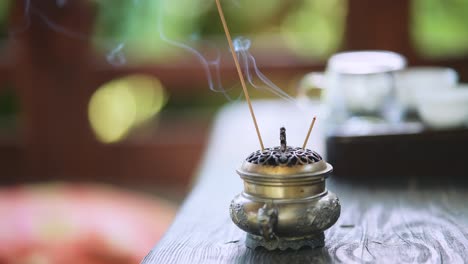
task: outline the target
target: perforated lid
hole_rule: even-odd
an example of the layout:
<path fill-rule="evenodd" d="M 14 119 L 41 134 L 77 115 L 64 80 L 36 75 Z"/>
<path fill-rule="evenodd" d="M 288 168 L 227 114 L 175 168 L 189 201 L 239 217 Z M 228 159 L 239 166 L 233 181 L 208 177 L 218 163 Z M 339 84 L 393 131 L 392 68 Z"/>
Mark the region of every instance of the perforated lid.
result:
<path fill-rule="evenodd" d="M 325 162 L 321 156 L 316 152 L 309 149 L 305 149 L 298 147 L 287 146 L 286 137 L 286 130 L 283 126 L 280 130 L 280 146 L 258 150 L 250 154 L 243 163 L 238 172 L 243 175 L 259 176 L 263 175 L 290 176 L 319 175 L 327 173 L 332 170 L 332 166 Z"/>

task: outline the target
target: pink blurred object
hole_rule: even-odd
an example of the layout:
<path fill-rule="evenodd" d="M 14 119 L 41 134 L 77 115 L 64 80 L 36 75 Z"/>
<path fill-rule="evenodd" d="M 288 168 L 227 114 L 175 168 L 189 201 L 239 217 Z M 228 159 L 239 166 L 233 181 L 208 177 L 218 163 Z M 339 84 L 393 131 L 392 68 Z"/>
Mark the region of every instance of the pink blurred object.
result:
<path fill-rule="evenodd" d="M 161 237 L 172 221 L 175 214 L 175 206 L 161 199 L 102 185 L 80 184 L 43 184 L 12 187 L 0 189 L 0 264 L 7 263 L 85 263 L 138 263 Z"/>

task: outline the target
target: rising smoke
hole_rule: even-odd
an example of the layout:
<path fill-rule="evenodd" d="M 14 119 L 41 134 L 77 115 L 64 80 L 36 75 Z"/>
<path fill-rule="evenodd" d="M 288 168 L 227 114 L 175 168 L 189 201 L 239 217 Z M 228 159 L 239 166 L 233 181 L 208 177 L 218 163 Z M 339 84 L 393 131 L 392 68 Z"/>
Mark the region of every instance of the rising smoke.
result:
<path fill-rule="evenodd" d="M 32 4 L 31 0 L 24 0 L 24 7 L 23 16 L 24 20 L 23 25 L 18 28 L 10 30 L 9 37 L 13 39 L 17 37 L 21 34 L 28 30 L 31 25 L 31 17 L 36 16 L 40 18 L 42 22 L 48 26 L 52 30 L 68 37 L 74 39 L 81 41 L 87 41 L 91 38 L 86 34 L 85 34 L 71 30 L 65 27 L 60 25 L 52 20 L 45 14 L 41 10 L 37 8 Z M 94 40 L 102 46 L 111 46 L 110 50 L 106 55 L 106 61 L 110 64 L 114 66 L 123 66 L 126 62 L 126 57 L 124 52 L 125 44 L 124 42 L 117 41 L 113 43 L 107 39 L 97 38 Z M 58 8 L 65 8 L 69 0 L 56 0 L 55 3 Z"/>
<path fill-rule="evenodd" d="M 295 99 L 290 96 L 270 80 L 261 72 L 257 66 L 256 61 L 254 57 L 249 51 L 251 44 L 250 39 L 242 37 L 237 37 L 233 42 L 234 48 L 238 57 L 246 78 L 249 83 L 255 88 L 261 90 L 267 91 L 288 101 L 295 102 Z M 255 84 L 255 77 L 259 80 L 260 84 Z"/>
<path fill-rule="evenodd" d="M 253 87 L 259 90 L 266 91 L 286 100 L 297 104 L 296 100 L 289 95 L 276 85 L 261 72 L 257 65 L 255 57 L 250 52 L 251 40 L 241 36 L 234 39 L 233 44 L 238 58 L 247 82 Z M 194 48 L 184 43 L 168 38 L 164 32 L 163 9 L 164 11 L 163 5 L 158 16 L 158 29 L 161 39 L 169 44 L 187 51 L 196 57 L 204 69 L 210 90 L 223 93 L 228 100 L 232 100 L 231 96 L 227 93 L 230 89 L 225 89 L 222 84 L 221 79 L 220 72 L 221 58 L 219 53 L 219 49 L 216 48 L 217 55 L 215 59 L 209 60 Z M 240 8 L 240 4 L 238 1 L 232 0 L 236 7 Z"/>
<path fill-rule="evenodd" d="M 214 58 L 209 59 L 196 49 L 190 45 L 170 38 L 165 34 L 164 25 L 164 15 L 165 5 L 169 0 L 162 0 L 155 21 L 155 33 L 166 43 L 170 45 L 186 51 L 193 55 L 199 62 L 205 73 L 209 89 L 215 92 L 220 92 L 229 100 L 233 100 L 241 96 L 241 91 L 238 92 L 239 96 L 233 98 L 228 92 L 232 89 L 225 89 L 222 84 L 221 74 L 220 73 L 221 59 L 220 50 L 216 47 L 211 47 L 215 54 Z M 248 38 L 242 37 L 236 37 L 233 43 L 246 80 L 253 88 L 269 92 L 279 97 L 291 102 L 296 103 L 295 99 L 290 96 L 275 84 L 262 73 L 257 65 L 256 58 L 250 53 L 251 42 Z M 87 35 L 79 32 L 75 32 L 60 25 L 52 20 L 40 10 L 34 6 L 31 0 L 24 0 L 24 24 L 19 28 L 15 29 L 10 32 L 10 37 L 14 38 L 26 31 L 30 27 L 31 21 L 31 16 L 36 16 L 52 30 L 68 37 L 76 39 L 80 41 L 88 41 L 90 37 Z M 127 61 L 125 53 L 126 43 L 122 41 L 111 41 L 108 39 L 97 38 L 94 40 L 102 46 L 111 47 L 105 56 L 108 63 L 114 66 L 120 66 L 125 65 Z M 68 0 L 55 0 L 56 4 L 58 8 L 66 8 Z M 241 8 L 239 2 L 235 0 L 231 0 L 237 8 Z M 142 0 L 133 0 L 133 5 L 140 5 Z M 227 46 L 227 43 L 223 42 Z"/>

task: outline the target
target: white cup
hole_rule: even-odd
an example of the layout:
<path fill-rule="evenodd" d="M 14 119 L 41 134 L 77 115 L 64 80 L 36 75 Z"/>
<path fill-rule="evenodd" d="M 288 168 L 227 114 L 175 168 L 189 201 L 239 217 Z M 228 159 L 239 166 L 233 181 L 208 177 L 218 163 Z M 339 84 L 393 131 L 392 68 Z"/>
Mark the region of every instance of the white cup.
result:
<path fill-rule="evenodd" d="M 468 125 L 468 84 L 462 84 L 448 88 L 443 88 L 443 89 L 434 87 L 430 88 L 424 87 L 420 87 L 415 89 L 416 100 L 415 98 L 416 108 L 423 122 L 430 127 L 437 129 L 445 129 L 465 126 Z"/>
<path fill-rule="evenodd" d="M 402 71 L 395 73 L 395 84 L 398 100 L 404 109 L 408 111 L 415 111 L 417 106 L 417 94 L 425 91 L 428 93 L 435 91 L 451 88 L 457 84 L 458 80 L 458 74 L 452 68 L 438 67 L 410 67 Z"/>
<path fill-rule="evenodd" d="M 388 121 L 398 121 L 401 116 L 401 112 L 395 103 L 394 88 L 394 78 L 393 73 L 402 69 L 406 66 L 406 59 L 401 55 L 393 52 L 385 51 L 357 51 L 353 52 L 346 52 L 335 54 L 329 59 L 325 73 L 315 73 L 316 80 L 321 80 L 315 84 L 324 89 L 323 98 L 328 109 L 327 114 L 329 120 L 335 123 L 342 123 L 351 116 L 357 116 L 361 115 L 378 117 Z"/>

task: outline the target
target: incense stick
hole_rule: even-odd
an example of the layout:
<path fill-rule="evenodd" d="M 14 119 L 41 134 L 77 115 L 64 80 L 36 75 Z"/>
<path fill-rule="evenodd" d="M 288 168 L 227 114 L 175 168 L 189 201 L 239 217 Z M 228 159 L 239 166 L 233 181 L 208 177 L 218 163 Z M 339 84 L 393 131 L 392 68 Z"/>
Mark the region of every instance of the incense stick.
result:
<path fill-rule="evenodd" d="M 314 126 L 316 120 L 316 116 L 313 117 L 313 118 L 310 126 L 306 137 L 302 148 L 305 149 L 310 135 Z"/>
<path fill-rule="evenodd" d="M 264 147 L 261 135 L 258 126 L 257 122 L 253 109 L 248 91 L 245 82 L 241 68 L 233 45 L 232 40 L 224 15 L 221 5 L 219 1 L 220 0 L 216 0 L 216 3 L 219 15 L 225 32 L 226 37 L 228 41 L 229 45 L 235 64 L 239 77 L 248 106 L 256 131 L 262 151 L 264 150 Z"/>

